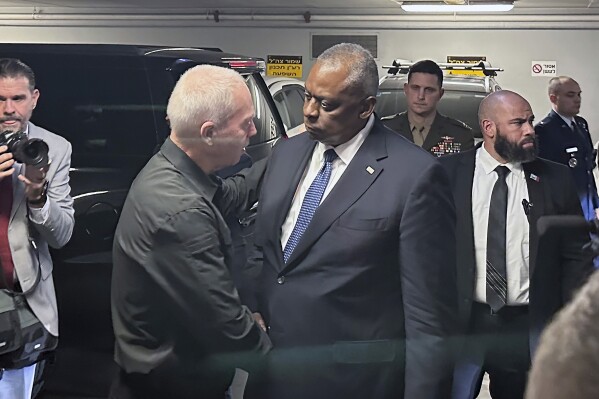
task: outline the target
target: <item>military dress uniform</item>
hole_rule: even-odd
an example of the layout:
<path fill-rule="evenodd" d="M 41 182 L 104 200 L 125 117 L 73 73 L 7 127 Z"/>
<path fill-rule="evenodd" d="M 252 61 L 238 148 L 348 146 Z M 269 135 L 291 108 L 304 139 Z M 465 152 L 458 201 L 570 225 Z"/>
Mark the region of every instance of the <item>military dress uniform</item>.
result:
<path fill-rule="evenodd" d="M 574 126 L 569 125 L 561 116 L 553 111 L 534 127 L 539 141 L 539 156 L 568 166 L 572 172 L 585 218 L 589 220 L 595 219 L 595 209 L 599 207 L 599 199 L 592 171 L 596 163 L 596 152 L 593 147 L 587 121 L 578 115 L 574 117 Z"/>
<path fill-rule="evenodd" d="M 474 147 L 474 141 L 472 129 L 463 122 L 446 116 L 437 112 L 429 131 L 421 146 L 425 150 L 438 157 L 449 154 L 457 153 Z M 390 116 L 382 117 L 381 120 L 386 126 L 407 138 L 410 141 L 415 142 L 408 118 L 407 111 Z"/>

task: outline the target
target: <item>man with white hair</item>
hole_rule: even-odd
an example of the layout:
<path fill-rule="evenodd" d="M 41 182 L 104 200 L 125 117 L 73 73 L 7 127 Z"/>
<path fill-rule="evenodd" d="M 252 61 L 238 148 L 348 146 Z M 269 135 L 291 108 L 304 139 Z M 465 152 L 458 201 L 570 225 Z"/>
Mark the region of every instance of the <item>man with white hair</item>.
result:
<path fill-rule="evenodd" d="M 231 235 L 224 218 L 227 214 L 243 211 L 255 202 L 264 167 L 260 164 L 249 171 L 222 181 L 209 174 L 238 162 L 250 137 L 256 134 L 252 99 L 244 80 L 237 72 L 219 67 L 203 65 L 194 67 L 182 75 L 169 99 L 167 113 L 171 127 L 171 135 L 135 179 L 127 198 L 116 232 L 113 251 L 112 313 L 116 340 L 115 359 L 120 368 L 111 390 L 111 398 L 223 398 L 236 366 L 268 351 L 271 345 L 267 336 L 253 319 L 249 310 L 241 304 L 228 270 L 232 257 Z"/>

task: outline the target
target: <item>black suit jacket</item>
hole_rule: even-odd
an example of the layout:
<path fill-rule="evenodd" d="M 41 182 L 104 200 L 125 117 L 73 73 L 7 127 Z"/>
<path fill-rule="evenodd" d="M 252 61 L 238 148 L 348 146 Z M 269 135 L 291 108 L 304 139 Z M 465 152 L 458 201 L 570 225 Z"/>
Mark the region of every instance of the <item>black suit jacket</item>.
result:
<path fill-rule="evenodd" d="M 539 237 L 536 226 L 539 218 L 544 215 L 582 215 L 575 188 L 567 168 L 556 163 L 538 158 L 531 162 L 523 164 L 529 195 L 529 202 L 533 204 L 528 216 L 530 228 L 529 265 L 530 284 L 529 301 L 530 329 L 530 343 L 531 353 L 536 348 L 540 332 L 555 312 L 559 310 L 592 271 L 591 254 L 582 248 L 588 241 L 588 236 L 585 231 L 571 230 L 545 236 Z M 439 161 L 444 165 L 451 179 L 456 204 L 460 204 L 456 211 L 457 217 L 457 260 L 459 304 L 459 313 L 462 326 L 465 330 L 470 317 L 474 293 L 476 272 L 472 208 L 472 189 L 475 165 L 476 149 L 443 158 Z"/>
<path fill-rule="evenodd" d="M 456 325 L 454 240 L 455 212 L 446 174 L 433 157 L 376 121 L 372 130 L 340 179 L 318 209 L 288 262 L 284 263 L 280 240 L 282 226 L 299 182 L 316 144 L 306 133 L 278 142 L 267 170 L 259 204 L 256 243 L 263 251 L 264 258 L 259 291 L 260 309 L 269 327 L 269 333 L 275 347 L 264 397 L 280 399 L 293 398 L 378 398 L 448 398 L 452 370 L 447 341 Z"/>

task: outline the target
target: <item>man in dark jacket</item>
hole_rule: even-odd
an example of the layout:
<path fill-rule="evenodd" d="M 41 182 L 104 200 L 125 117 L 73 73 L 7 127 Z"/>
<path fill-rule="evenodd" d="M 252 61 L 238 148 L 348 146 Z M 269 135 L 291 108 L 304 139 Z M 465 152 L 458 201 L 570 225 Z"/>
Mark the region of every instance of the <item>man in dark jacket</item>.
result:
<path fill-rule="evenodd" d="M 227 215 L 245 210 L 255 202 L 265 163 L 258 163 L 250 171 L 223 181 L 209 174 L 238 162 L 249 140 L 256 132 L 253 122 L 254 108 L 249 90 L 238 72 L 204 64 L 184 73 L 174 88 L 167 109 L 172 131 L 160 150 L 148 163 L 136 178 L 129 193 L 117 228 L 113 251 L 112 313 L 116 340 L 115 359 L 121 370 L 112 387 L 111 398 L 219 398 L 223 398 L 236 366 L 251 367 L 255 357 L 268 351 L 271 345 L 267 336 L 254 320 L 249 310 L 241 304 L 229 272 L 232 255 L 231 234 L 224 220 Z"/>
<path fill-rule="evenodd" d="M 534 117 L 529 103 L 518 94 L 505 90 L 488 95 L 480 104 L 479 119 L 484 143 L 476 149 L 440 159 L 441 164 L 445 166 L 452 182 L 457 216 L 457 274 L 460 320 L 466 335 L 464 347 L 459 356 L 453 387 L 453 399 L 469 399 L 477 397 L 484 373 L 489 373 L 491 397 L 495 399 L 514 399 L 523 398 L 531 356 L 535 351 L 540 333 L 556 311 L 566 303 L 592 270 L 591 254 L 582 248 L 589 240 L 582 230 L 564 234 L 540 235 L 536 228 L 538 219 L 545 215 L 561 215 L 582 216 L 570 173 L 565 167 L 536 157 L 536 142 L 532 124 Z"/>
<path fill-rule="evenodd" d="M 553 110 L 534 128 L 539 140 L 539 156 L 568 166 L 572 173 L 585 218 L 589 220 L 594 219 L 596 214 L 595 210 L 599 207 L 599 198 L 593 174 L 592 172 L 596 163 L 596 154 L 594 150 L 587 121 L 578 115 L 581 103 L 581 90 L 579 84 L 571 78 L 566 76 L 551 78 L 548 91 Z"/>

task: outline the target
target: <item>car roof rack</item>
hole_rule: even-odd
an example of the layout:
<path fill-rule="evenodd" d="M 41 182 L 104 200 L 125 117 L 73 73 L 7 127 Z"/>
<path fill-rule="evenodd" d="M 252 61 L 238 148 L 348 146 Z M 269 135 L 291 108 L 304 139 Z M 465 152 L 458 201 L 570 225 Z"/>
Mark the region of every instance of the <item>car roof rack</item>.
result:
<path fill-rule="evenodd" d="M 457 71 L 461 70 L 468 71 L 481 71 L 484 76 L 496 76 L 498 71 L 499 72 L 504 70 L 500 68 L 491 67 L 489 62 L 480 60 L 478 63 L 469 64 L 459 63 L 437 63 L 441 70 Z M 397 75 L 398 73 L 407 74 L 409 70 L 415 63 L 415 62 L 399 59 L 394 59 L 392 65 L 393 66 L 383 66 L 383 68 L 388 69 L 388 73 L 392 75 Z"/>

